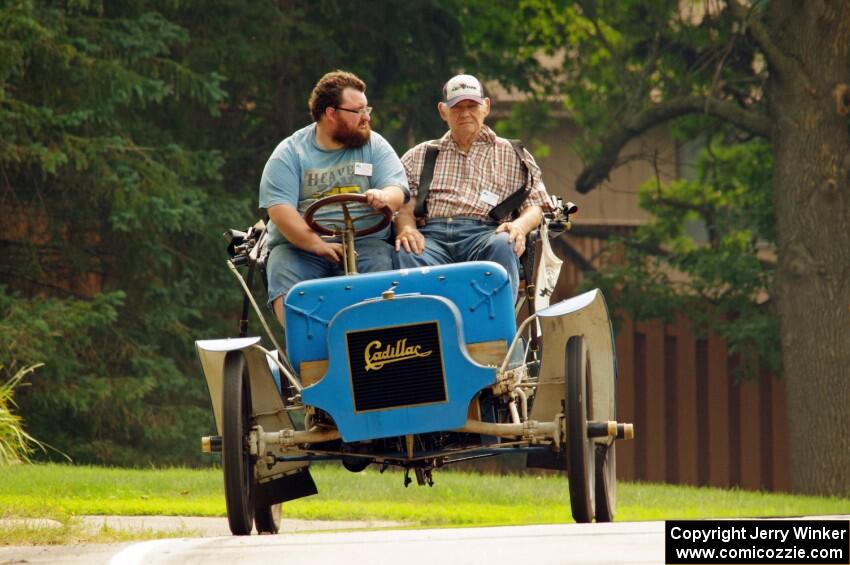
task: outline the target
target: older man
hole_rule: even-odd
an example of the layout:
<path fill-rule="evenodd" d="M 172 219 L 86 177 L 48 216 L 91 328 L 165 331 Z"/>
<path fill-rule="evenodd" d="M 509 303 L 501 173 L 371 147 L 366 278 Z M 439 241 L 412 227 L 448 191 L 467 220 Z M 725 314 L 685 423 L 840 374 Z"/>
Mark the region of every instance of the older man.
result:
<path fill-rule="evenodd" d="M 496 261 L 507 269 L 515 299 L 518 287 L 518 258 L 525 250 L 526 234 L 541 223 L 543 208 L 548 208 L 550 200 L 541 179 L 541 172 L 530 153 L 520 146 L 497 136 L 484 122 L 490 111 L 491 100 L 485 96 L 480 82 L 471 75 L 459 75 L 450 79 L 443 88 L 443 98 L 436 108 L 450 130 L 440 139 L 420 144 L 409 150 L 402 158 L 411 191 L 411 201 L 402 208 L 396 219 L 396 249 L 399 253 L 399 267 L 408 268 L 472 260 Z"/>
<path fill-rule="evenodd" d="M 269 301 L 281 323 L 283 298 L 292 286 L 299 281 L 341 274 L 342 245 L 337 241 L 323 239 L 307 225 L 302 216 L 307 208 L 318 199 L 332 194 L 349 193 L 365 193 L 368 205 L 377 210 L 389 206 L 395 213 L 410 197 L 403 168 L 394 150 L 385 139 L 370 128 L 371 107 L 367 104 L 366 85 L 359 78 L 348 72 L 336 71 L 324 75 L 315 86 L 309 99 L 309 107 L 314 123 L 297 131 L 281 142 L 273 152 L 264 169 L 260 185 L 259 207 L 267 209 L 271 221 L 268 228 L 270 249 L 267 265 Z M 393 252 L 388 229 L 355 240 L 358 272 L 387 270 L 393 268 Z"/>

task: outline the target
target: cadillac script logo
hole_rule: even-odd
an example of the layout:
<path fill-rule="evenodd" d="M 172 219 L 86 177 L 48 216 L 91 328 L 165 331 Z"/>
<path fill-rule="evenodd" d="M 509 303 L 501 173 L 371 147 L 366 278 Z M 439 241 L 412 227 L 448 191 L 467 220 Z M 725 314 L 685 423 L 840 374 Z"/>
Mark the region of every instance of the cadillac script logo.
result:
<path fill-rule="evenodd" d="M 368 343 L 364 350 L 365 371 L 374 370 L 379 370 L 387 364 L 417 358 L 422 358 L 430 356 L 433 352 L 430 350 L 423 352 L 420 345 L 410 346 L 407 345 L 407 338 L 396 340 L 395 346 L 388 344 L 382 350 L 382 342 L 379 340 L 374 340 Z"/>
<path fill-rule="evenodd" d="M 429 320 L 421 322 L 396 326 L 372 328 L 347 332 L 346 341 L 355 413 L 374 411 L 448 402 L 441 350 L 438 321 Z"/>

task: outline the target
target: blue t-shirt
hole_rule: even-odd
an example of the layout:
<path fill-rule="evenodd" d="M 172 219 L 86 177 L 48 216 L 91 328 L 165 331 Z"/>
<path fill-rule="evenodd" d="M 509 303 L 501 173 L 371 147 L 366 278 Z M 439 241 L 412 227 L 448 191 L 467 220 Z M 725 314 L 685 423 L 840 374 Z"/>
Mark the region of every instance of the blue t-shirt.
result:
<path fill-rule="evenodd" d="M 409 189 L 404 169 L 394 149 L 382 136 L 373 131 L 368 142 L 364 146 L 352 149 L 324 150 L 316 144 L 316 124 L 314 123 L 297 131 L 280 143 L 273 152 L 265 166 L 260 183 L 259 206 L 267 209 L 275 205 L 286 204 L 296 208 L 302 216 L 311 204 L 322 197 L 347 193 L 363 193 L 372 188 L 383 188 L 389 186 L 399 186 L 405 193 L 405 201 L 409 200 Z M 282 234 L 271 221 L 268 230 L 270 247 L 287 242 Z M 324 208 L 315 219 L 342 218 L 339 206 L 333 205 Z M 349 204 L 348 208 L 355 218 L 374 209 L 366 204 Z M 379 219 L 374 216 L 355 223 L 355 228 L 373 225 Z M 365 237 L 388 237 L 389 228 Z M 360 163 L 371 164 L 371 175 L 355 173 L 363 173 L 368 167 L 359 166 Z"/>

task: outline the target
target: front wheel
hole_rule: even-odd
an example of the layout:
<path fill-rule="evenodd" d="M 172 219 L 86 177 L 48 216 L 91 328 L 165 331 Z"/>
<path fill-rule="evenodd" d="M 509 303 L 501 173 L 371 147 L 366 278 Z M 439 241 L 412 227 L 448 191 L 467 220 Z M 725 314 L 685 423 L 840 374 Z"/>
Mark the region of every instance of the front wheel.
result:
<path fill-rule="evenodd" d="M 239 352 L 229 352 L 225 358 L 223 374 L 222 425 L 223 430 L 222 455 L 226 506 L 229 525 L 232 535 L 250 535 L 254 519 L 254 501 L 255 493 L 253 471 L 253 459 L 249 450 L 248 437 L 251 427 L 251 403 L 250 392 L 243 354 Z"/>

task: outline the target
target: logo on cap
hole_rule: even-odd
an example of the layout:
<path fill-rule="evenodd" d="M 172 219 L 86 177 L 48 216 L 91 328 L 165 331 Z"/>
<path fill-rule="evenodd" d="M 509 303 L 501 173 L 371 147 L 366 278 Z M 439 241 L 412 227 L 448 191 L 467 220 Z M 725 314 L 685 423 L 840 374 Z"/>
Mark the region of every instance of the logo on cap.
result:
<path fill-rule="evenodd" d="M 457 75 L 448 81 L 444 87 L 443 92 L 445 102 L 451 107 L 462 100 L 471 100 L 480 104 L 483 103 L 483 90 L 479 81 L 474 77 L 470 75 Z"/>

